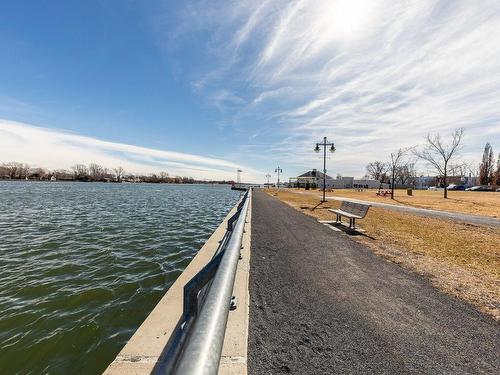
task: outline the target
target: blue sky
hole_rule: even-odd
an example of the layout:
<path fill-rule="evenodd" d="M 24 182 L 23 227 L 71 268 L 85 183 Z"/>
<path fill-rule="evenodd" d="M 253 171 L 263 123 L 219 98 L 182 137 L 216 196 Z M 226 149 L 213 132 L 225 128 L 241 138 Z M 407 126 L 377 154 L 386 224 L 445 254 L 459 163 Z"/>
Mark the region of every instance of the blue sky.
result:
<path fill-rule="evenodd" d="M 336 143 L 337 152 L 328 159 L 329 173 L 362 176 L 367 163 L 376 159 L 386 160 L 392 150 L 421 143 L 428 132 L 439 132 L 445 137 L 456 127 L 466 128 L 463 159 L 478 163 L 484 143 L 491 142 L 495 151 L 500 151 L 500 3 L 496 1 L 411 1 L 405 2 L 356 0 L 250 1 L 16 1 L 4 2 L 0 16 L 0 161 L 16 160 L 53 168 L 66 168 L 77 162 L 99 162 L 109 167 L 121 165 L 131 172 L 163 171 L 203 178 L 234 178 L 236 168 L 243 168 L 245 180 L 260 181 L 279 164 L 287 177 L 322 164 L 312 147 L 325 135 Z"/>

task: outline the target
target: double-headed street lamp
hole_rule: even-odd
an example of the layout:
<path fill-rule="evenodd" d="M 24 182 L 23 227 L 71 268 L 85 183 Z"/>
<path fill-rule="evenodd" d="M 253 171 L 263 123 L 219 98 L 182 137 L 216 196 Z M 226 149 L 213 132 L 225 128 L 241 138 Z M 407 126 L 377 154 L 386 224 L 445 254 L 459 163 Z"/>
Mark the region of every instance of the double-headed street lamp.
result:
<path fill-rule="evenodd" d="M 326 152 L 327 146 L 331 146 L 329 151 L 333 153 L 336 150 L 333 141 L 332 143 L 328 143 L 327 141 L 327 137 L 324 137 L 322 143 L 316 143 L 316 147 L 315 147 L 314 151 L 318 153 L 320 150 L 320 146 L 324 147 L 323 148 L 324 153 L 323 157 L 324 161 L 323 176 L 323 197 L 322 202 L 326 202 L 325 194 L 326 186 Z"/>
<path fill-rule="evenodd" d="M 264 176 L 267 178 L 267 183 L 269 189 L 269 183 L 270 185 L 269 180 L 271 176 L 269 173 Z"/>
<path fill-rule="evenodd" d="M 277 173 L 277 189 L 279 192 L 280 177 L 280 173 L 282 173 L 283 172 L 281 168 L 279 166 L 275 169 L 275 173 Z"/>

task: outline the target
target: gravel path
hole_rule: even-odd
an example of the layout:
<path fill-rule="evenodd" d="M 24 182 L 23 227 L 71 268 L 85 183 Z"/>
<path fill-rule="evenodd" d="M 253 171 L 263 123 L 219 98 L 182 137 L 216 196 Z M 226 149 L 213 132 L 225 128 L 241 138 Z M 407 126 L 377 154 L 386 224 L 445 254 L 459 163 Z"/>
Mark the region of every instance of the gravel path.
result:
<path fill-rule="evenodd" d="M 256 190 L 253 197 L 250 290 L 249 374 L 347 374 L 351 373 L 396 374 L 438 374 L 495 373 L 500 367 L 500 325 L 468 305 L 433 288 L 426 280 L 374 254 L 364 246 L 351 240 L 348 235 L 334 231 L 262 192 Z"/>

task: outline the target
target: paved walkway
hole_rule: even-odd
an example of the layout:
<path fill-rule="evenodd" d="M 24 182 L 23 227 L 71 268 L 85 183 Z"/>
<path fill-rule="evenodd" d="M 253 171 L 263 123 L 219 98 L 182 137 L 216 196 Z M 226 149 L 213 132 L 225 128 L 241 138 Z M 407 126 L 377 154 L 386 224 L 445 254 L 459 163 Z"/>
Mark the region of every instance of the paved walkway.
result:
<path fill-rule="evenodd" d="M 330 197 L 326 196 L 327 200 L 348 201 L 367 204 L 374 206 L 397 211 L 410 213 L 423 216 L 443 218 L 462 222 L 472 224 L 494 227 L 500 227 L 500 219 L 486 216 L 474 215 L 456 212 L 444 211 L 420 208 L 404 205 L 398 205 L 386 203 L 362 200 L 344 197 Z M 304 194 L 308 194 L 310 193 L 298 192 Z M 499 209 L 499 215 L 500 213 L 500 207 Z"/>
<path fill-rule="evenodd" d="M 348 235 L 331 230 L 314 219 L 301 213 L 260 191 L 255 190 L 253 201 L 250 282 L 249 374 L 347 374 L 351 373 L 394 374 L 436 374 L 495 373 L 500 367 L 500 325 L 463 302 L 436 290 L 425 280 L 402 268 L 375 255 L 363 245 L 351 240 Z"/>

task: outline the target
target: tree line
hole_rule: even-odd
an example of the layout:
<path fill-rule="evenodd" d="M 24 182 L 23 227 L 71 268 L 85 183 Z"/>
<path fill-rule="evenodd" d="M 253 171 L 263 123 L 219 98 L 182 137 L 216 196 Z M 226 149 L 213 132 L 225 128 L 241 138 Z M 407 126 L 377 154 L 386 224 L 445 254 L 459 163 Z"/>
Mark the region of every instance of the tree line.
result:
<path fill-rule="evenodd" d="M 480 185 L 500 186 L 500 155 L 499 153 L 495 164 L 494 153 L 490 143 L 486 143 L 483 153 L 482 161 L 478 166 L 471 162 L 457 160 L 463 145 L 464 130 L 460 128 L 454 130 L 449 141 L 444 141 L 440 134 L 428 134 L 423 145 L 406 148 L 401 148 L 389 155 L 388 161 L 376 161 L 369 163 L 366 167 L 366 176 L 391 186 L 391 198 L 394 199 L 394 188 L 395 184 L 408 185 L 414 185 L 418 175 L 415 165 L 420 160 L 424 162 L 430 170 L 433 170 L 440 184 L 444 189 L 444 198 L 447 198 L 448 182 L 450 176 L 459 176 L 464 177 L 468 175 L 475 178 Z"/>
<path fill-rule="evenodd" d="M 17 162 L 5 162 L 0 164 L 0 179 L 21 180 L 38 180 L 43 181 L 56 180 L 71 181 L 94 182 L 132 182 L 155 183 L 229 183 L 232 181 L 198 180 L 191 177 L 171 176 L 166 171 L 159 171 L 158 173 L 144 174 L 134 174 L 128 173 L 120 166 L 111 169 L 102 166 L 96 163 L 84 164 L 77 164 L 68 169 L 57 169 L 51 170 L 46 168 L 32 167 L 29 164 Z"/>

